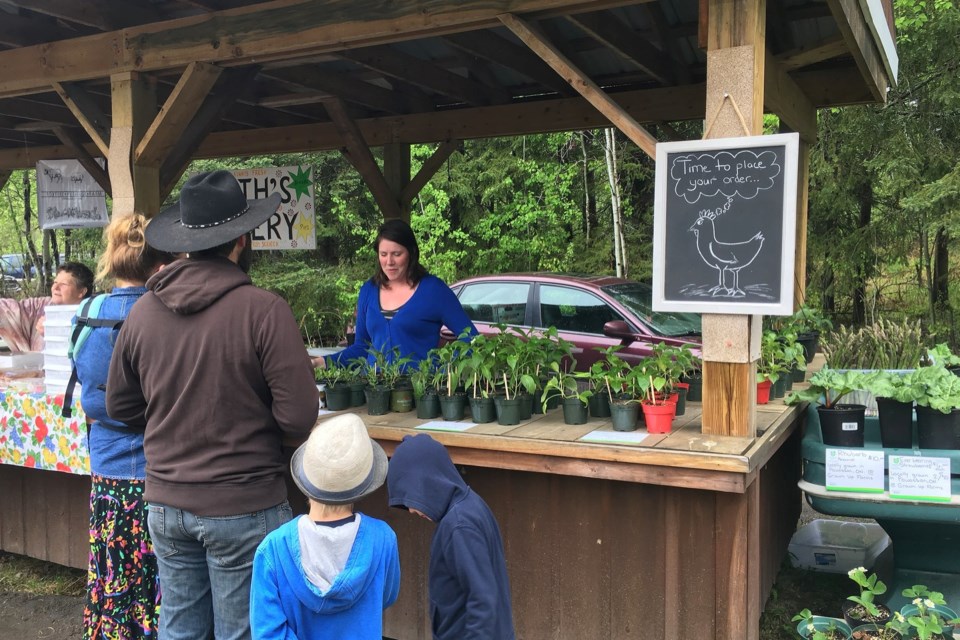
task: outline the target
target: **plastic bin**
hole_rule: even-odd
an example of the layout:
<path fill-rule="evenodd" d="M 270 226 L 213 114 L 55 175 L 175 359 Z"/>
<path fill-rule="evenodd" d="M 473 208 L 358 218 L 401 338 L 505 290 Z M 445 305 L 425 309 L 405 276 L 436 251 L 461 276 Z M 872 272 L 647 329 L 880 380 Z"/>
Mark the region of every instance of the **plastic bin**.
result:
<path fill-rule="evenodd" d="M 832 573 L 845 573 L 856 567 L 872 568 L 878 557 L 890 544 L 890 538 L 878 524 L 853 522 L 825 519 L 816 519 L 796 531 L 788 547 L 791 562 L 794 567 Z"/>

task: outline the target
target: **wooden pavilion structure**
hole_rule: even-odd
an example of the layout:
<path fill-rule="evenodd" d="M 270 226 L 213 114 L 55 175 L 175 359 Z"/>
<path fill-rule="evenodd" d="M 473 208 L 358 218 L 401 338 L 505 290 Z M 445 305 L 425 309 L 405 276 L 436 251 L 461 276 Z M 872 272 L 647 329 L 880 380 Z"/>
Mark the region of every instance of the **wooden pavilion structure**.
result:
<path fill-rule="evenodd" d="M 360 173 L 386 217 L 406 216 L 418 191 L 464 139 L 615 125 L 651 156 L 656 142 L 674 136 L 670 121 L 706 120 L 710 137 L 759 135 L 764 112 L 778 115 L 783 126 L 799 133 L 802 140 L 796 259 L 796 290 L 804 289 L 808 147 L 815 141 L 817 108 L 883 101 L 897 70 L 891 0 L 394 0 L 0 0 L 0 185 L 14 169 L 32 168 L 39 159 L 78 158 L 113 198 L 114 213 L 156 213 L 192 158 L 340 149 Z M 749 563 L 758 551 L 770 496 L 761 494 L 762 471 L 749 465 L 737 485 L 719 489 L 716 525 L 727 528 L 710 561 L 729 563 L 718 570 L 717 588 L 750 577 L 743 588 L 717 599 L 716 638 L 755 638 L 754 623 L 771 579 Z M 747 315 L 704 316 L 704 400 L 701 429 L 702 435 L 753 439 L 757 436 L 754 378 L 761 318 Z M 623 476 L 654 485 L 689 487 L 686 471 L 671 479 L 665 465 L 654 473 Z M 436 143 L 436 150 L 415 176 L 411 174 L 409 144 Z M 799 418 L 794 414 L 774 442 L 787 444 Z M 577 473 L 609 478 L 585 461 Z M 764 449 L 763 466 L 785 451 Z M 498 456 L 472 457 L 496 468 Z M 382 166 L 370 149 L 382 146 Z M 773 559 L 783 548 L 763 552 Z M 791 486 L 780 477 L 775 486 Z"/>

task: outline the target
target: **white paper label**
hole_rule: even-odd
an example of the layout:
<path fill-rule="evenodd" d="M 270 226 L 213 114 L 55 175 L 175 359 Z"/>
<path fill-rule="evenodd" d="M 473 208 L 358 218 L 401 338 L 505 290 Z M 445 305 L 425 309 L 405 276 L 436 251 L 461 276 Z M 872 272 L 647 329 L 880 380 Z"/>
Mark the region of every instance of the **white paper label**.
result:
<path fill-rule="evenodd" d="M 880 493 L 884 492 L 884 471 L 885 453 L 881 450 L 827 448 L 825 452 L 826 464 L 826 490 Z"/>
<path fill-rule="evenodd" d="M 949 501 L 951 497 L 950 485 L 951 481 L 950 466 L 950 458 L 911 456 L 891 456 L 890 461 L 889 473 L 890 485 L 890 497 L 935 501 Z"/>

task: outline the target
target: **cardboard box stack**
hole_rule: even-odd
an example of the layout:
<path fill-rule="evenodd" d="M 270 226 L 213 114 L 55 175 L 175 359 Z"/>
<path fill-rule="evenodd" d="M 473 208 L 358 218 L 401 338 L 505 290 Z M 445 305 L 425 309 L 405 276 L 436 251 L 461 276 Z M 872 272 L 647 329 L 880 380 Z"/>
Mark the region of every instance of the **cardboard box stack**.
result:
<path fill-rule="evenodd" d="M 76 313 L 79 305 L 50 305 L 46 307 L 44 328 L 45 346 L 43 353 L 44 363 L 44 375 L 47 393 L 54 395 L 64 393 L 71 374 L 72 367 L 68 357 L 68 349 L 69 341 L 72 331 L 72 320 Z M 74 396 L 79 398 L 79 392 L 75 391 Z"/>

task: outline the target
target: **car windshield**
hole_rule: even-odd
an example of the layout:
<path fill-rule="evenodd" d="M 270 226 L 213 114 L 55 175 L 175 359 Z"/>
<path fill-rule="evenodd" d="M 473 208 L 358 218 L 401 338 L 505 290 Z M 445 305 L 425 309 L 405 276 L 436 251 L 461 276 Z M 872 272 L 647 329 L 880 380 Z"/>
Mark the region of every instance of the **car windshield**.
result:
<path fill-rule="evenodd" d="M 701 318 L 699 314 L 680 312 L 658 312 L 652 310 L 652 289 L 648 284 L 638 283 L 625 283 L 603 287 L 603 291 L 631 310 L 642 320 L 660 335 L 673 337 L 699 335 L 701 331 Z"/>

